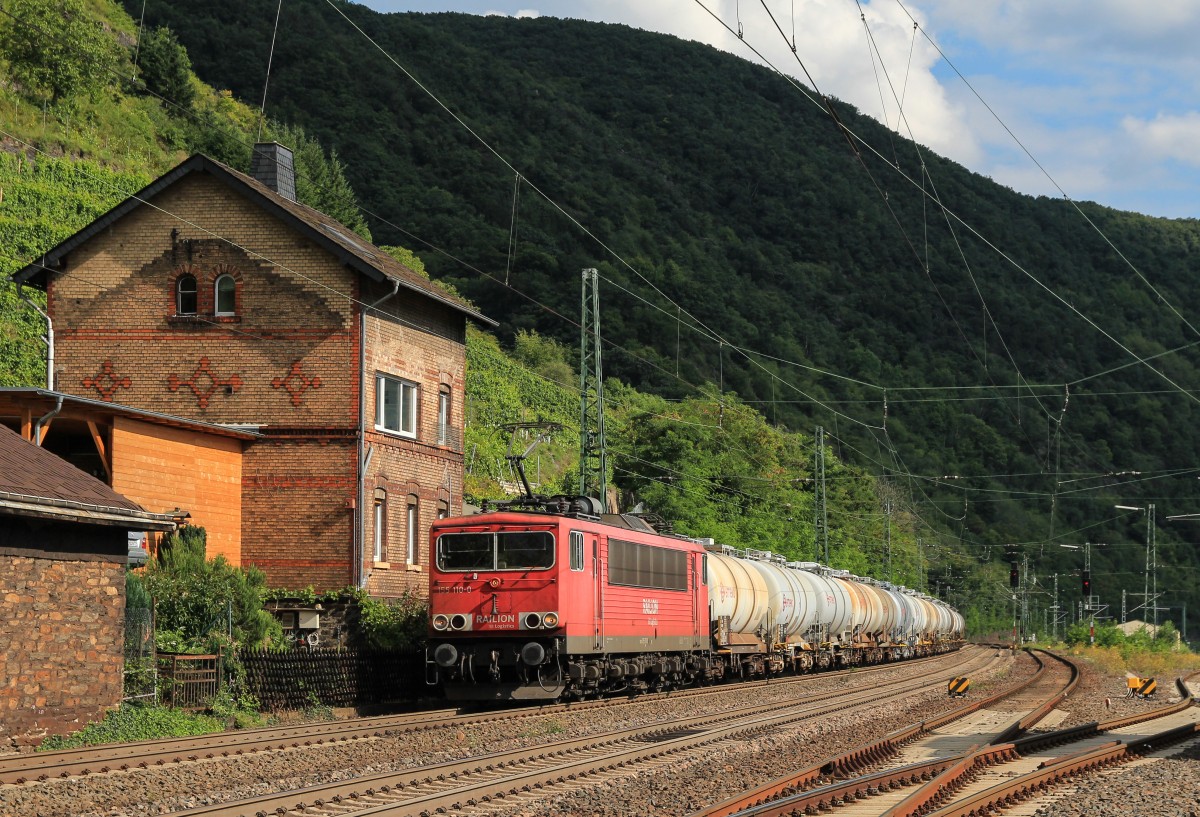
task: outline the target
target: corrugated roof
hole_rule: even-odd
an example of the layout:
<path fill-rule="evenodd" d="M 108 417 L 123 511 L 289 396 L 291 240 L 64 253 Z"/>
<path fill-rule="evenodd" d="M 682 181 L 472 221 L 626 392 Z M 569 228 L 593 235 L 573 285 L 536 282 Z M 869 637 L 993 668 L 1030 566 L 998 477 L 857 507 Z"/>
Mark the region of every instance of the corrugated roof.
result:
<path fill-rule="evenodd" d="M 59 264 L 68 253 L 189 174 L 199 172 L 211 175 L 260 205 L 331 253 L 342 263 L 378 281 L 388 281 L 441 303 L 485 325 L 498 325 L 461 299 L 447 292 L 399 262 L 382 250 L 358 236 L 349 227 L 314 209 L 280 195 L 255 179 L 203 154 L 196 154 L 159 178 L 12 276 L 14 281 L 45 287 L 45 275 Z"/>

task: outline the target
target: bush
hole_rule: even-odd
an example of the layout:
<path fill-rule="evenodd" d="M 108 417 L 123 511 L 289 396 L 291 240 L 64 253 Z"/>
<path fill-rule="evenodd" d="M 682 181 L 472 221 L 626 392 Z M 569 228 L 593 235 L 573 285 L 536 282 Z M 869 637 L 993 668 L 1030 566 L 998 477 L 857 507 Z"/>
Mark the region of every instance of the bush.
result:
<path fill-rule="evenodd" d="M 401 598 L 388 601 L 374 599 L 364 595 L 359 597 L 360 617 L 359 623 L 368 646 L 379 649 L 402 649 L 414 646 L 422 641 L 426 634 L 428 608 L 426 602 L 406 591 Z"/>
<path fill-rule="evenodd" d="M 207 561 L 205 554 L 205 534 L 203 528 L 187 527 L 171 536 L 147 568 L 144 581 L 154 599 L 159 648 L 166 651 L 200 653 L 238 646 L 263 647 L 282 640 L 282 630 L 278 621 L 262 607 L 266 590 L 265 575 L 255 567 L 234 568 L 221 556 Z"/>
<path fill-rule="evenodd" d="M 123 705 L 119 708 L 109 711 L 102 721 L 90 724 L 83 729 L 68 736 L 53 736 L 47 739 L 38 747 L 38 751 L 46 751 L 104 744 L 163 738 L 195 736 L 224 731 L 224 720 L 213 716 L 195 714 L 153 706 Z"/>

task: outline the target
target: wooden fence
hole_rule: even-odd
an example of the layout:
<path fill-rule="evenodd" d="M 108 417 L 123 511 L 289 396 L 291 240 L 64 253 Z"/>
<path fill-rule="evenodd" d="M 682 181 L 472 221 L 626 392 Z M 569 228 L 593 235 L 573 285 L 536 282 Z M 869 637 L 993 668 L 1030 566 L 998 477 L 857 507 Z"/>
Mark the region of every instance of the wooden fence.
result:
<path fill-rule="evenodd" d="M 245 667 L 248 692 L 257 697 L 263 710 L 303 709 L 314 705 L 353 707 L 397 701 L 413 700 L 431 694 L 424 681 L 425 659 L 423 649 L 397 650 L 372 650 L 310 649 L 302 648 L 286 651 L 244 651 L 239 655 Z"/>
<path fill-rule="evenodd" d="M 222 655 L 165 654 L 159 653 L 158 658 L 159 672 L 162 683 L 161 696 L 164 703 L 173 708 L 196 710 L 206 708 L 217 693 L 221 683 Z"/>

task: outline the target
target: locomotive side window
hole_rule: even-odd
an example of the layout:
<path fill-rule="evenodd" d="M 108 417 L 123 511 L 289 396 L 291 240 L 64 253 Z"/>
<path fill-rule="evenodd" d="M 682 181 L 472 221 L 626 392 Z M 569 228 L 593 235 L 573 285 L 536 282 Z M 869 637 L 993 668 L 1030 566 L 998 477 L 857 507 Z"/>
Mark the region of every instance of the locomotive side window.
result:
<path fill-rule="evenodd" d="M 554 566 L 554 538 L 551 533 L 543 531 L 524 532 L 442 534 L 438 540 L 437 557 L 439 570 L 448 571 L 513 570 L 544 569 Z"/>
<path fill-rule="evenodd" d="M 570 571 L 582 571 L 584 568 L 584 534 L 579 531 L 572 531 L 570 534 Z"/>
<path fill-rule="evenodd" d="M 681 551 L 613 539 L 609 539 L 609 584 L 668 590 L 688 590 L 687 553 Z"/>

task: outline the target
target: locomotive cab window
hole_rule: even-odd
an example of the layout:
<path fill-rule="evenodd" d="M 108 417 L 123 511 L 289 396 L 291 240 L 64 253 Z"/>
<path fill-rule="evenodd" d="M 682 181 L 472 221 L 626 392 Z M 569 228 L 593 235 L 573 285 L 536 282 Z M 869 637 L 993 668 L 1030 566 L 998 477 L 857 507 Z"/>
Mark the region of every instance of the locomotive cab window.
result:
<path fill-rule="evenodd" d="M 584 534 L 579 531 L 572 531 L 570 534 L 570 571 L 582 571 L 584 568 Z"/>
<path fill-rule="evenodd" d="M 437 539 L 437 560 L 439 569 L 445 571 L 515 570 L 547 569 L 554 565 L 554 536 L 548 531 L 522 531 L 518 532 L 444 534 Z"/>

